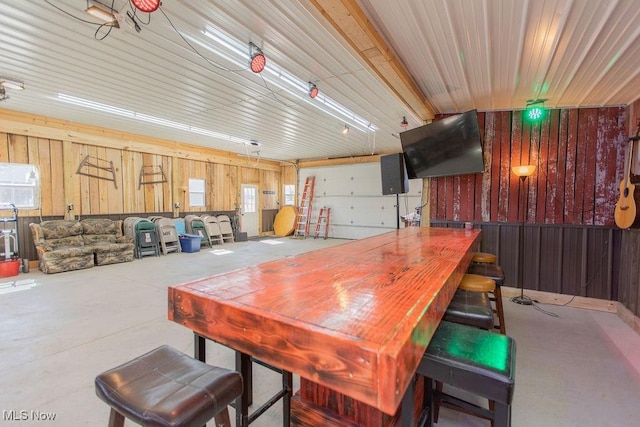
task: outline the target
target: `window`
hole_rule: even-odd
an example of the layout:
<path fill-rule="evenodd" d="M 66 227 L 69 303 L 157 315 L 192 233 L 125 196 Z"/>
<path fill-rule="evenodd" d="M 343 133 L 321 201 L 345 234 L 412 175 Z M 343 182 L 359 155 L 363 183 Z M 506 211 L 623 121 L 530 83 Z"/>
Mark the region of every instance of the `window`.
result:
<path fill-rule="evenodd" d="M 295 185 L 284 185 L 284 205 L 295 205 Z"/>
<path fill-rule="evenodd" d="M 243 194 L 243 213 L 255 213 L 257 210 L 257 206 L 256 187 L 246 186 L 242 188 Z"/>
<path fill-rule="evenodd" d="M 36 209 L 40 207 L 40 183 L 39 172 L 36 166 L 24 164 L 0 163 L 0 209 L 5 209 L 10 208 L 12 204 L 19 209 Z"/>
<path fill-rule="evenodd" d="M 205 180 L 199 179 L 189 179 L 189 203 L 190 207 L 205 207 Z"/>

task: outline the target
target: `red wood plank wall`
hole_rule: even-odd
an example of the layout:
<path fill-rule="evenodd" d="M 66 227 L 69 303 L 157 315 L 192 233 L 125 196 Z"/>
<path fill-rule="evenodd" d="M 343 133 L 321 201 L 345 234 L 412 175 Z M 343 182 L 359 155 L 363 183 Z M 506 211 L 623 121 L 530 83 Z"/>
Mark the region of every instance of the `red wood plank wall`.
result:
<path fill-rule="evenodd" d="M 524 184 L 526 223 L 614 226 L 613 213 L 619 194 L 618 188 L 623 172 L 624 154 L 628 132 L 626 121 L 627 109 L 623 107 L 604 107 L 600 108 L 562 109 L 548 110 L 544 120 L 537 124 L 529 124 L 523 117 L 523 111 L 479 112 L 485 162 L 485 173 L 431 179 L 431 220 L 490 222 L 521 222 L 519 197 L 520 179 L 511 172 L 511 167 L 523 164 L 535 164 L 537 168 Z"/>

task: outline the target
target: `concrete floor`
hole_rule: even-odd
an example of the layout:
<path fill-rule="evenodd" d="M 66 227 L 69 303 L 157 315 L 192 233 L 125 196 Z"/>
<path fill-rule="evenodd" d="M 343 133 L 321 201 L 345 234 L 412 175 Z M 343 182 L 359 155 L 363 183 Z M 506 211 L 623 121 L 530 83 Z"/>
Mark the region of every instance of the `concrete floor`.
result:
<path fill-rule="evenodd" d="M 129 263 L 97 267 L 87 270 L 49 275 L 34 270 L 16 277 L 22 283 L 32 279 L 38 286 L 0 295 L 0 425 L 22 426 L 43 425 L 76 426 L 103 426 L 107 424 L 109 408 L 95 396 L 93 381 L 96 375 L 162 344 L 169 344 L 188 354 L 193 354 L 192 332 L 167 320 L 167 286 L 196 278 L 346 242 L 342 240 L 295 240 L 287 238 L 226 244 L 212 249 L 233 251 L 222 255 L 207 248 L 198 253 L 149 257 Z M 507 333 L 515 338 L 518 346 L 516 388 L 513 409 L 513 427 L 562 426 L 639 426 L 637 405 L 640 400 L 640 337 L 613 314 L 556 306 L 542 306 L 559 317 L 552 317 L 531 307 L 516 305 L 505 300 Z M 279 387 L 280 377 L 257 365 L 254 369 L 255 404 L 260 404 Z M 489 426 L 488 422 L 443 409 L 438 426 Z M 208 362 L 233 369 L 233 351 L 209 342 Z M 276 405 L 251 425 L 270 427 L 281 425 L 280 405 Z M 36 414 L 56 416 L 54 421 L 36 421 Z"/>

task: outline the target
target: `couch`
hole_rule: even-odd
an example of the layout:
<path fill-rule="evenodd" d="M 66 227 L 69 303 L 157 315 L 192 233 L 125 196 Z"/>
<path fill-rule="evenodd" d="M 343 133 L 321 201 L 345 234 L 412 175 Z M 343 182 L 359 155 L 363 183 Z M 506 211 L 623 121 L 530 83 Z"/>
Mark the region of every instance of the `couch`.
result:
<path fill-rule="evenodd" d="M 68 220 L 53 220 L 30 224 L 33 239 L 40 262 L 40 269 L 45 273 L 56 273 L 93 267 L 95 265 L 101 265 L 132 261 L 134 256 L 134 246 L 133 239 L 122 234 L 122 221 L 115 221 L 108 219 L 83 219 L 82 221 Z"/>

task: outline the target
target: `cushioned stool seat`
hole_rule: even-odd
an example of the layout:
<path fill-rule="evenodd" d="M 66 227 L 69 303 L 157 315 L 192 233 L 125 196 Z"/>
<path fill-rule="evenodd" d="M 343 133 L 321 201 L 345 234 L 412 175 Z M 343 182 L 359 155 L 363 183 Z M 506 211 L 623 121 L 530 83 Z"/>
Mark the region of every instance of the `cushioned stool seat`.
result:
<path fill-rule="evenodd" d="M 216 425 L 230 425 L 227 406 L 242 394 L 242 377 L 235 371 L 208 365 L 192 358 L 168 346 L 162 346 L 120 366 L 100 374 L 95 380 L 96 395 L 112 407 L 109 426 L 123 426 L 125 417 L 144 426 L 201 426 L 216 416 Z"/>
<path fill-rule="evenodd" d="M 478 292 L 493 292 L 495 288 L 495 281 L 487 277 L 474 274 L 467 274 L 469 273 L 463 275 L 463 277 L 458 287 L 458 289 L 469 291 Z"/>
<path fill-rule="evenodd" d="M 483 329 L 492 329 L 494 324 L 493 312 L 490 301 L 487 294 L 482 292 L 478 292 L 466 291 L 458 289 L 454 295 L 449 305 L 446 310 L 443 320 L 467 325 Z"/>
<path fill-rule="evenodd" d="M 511 406 L 515 385 L 515 364 L 516 350 L 515 341 L 507 336 L 463 325 L 442 321 L 431 340 L 417 369 L 417 373 L 425 377 L 425 398 L 427 427 L 433 424 L 430 408 L 433 408 L 434 394 L 437 399 L 474 414 L 492 420 L 496 427 L 507 427 L 511 425 Z M 433 390 L 433 381 L 440 381 L 446 384 L 493 401 L 493 410 L 483 408 L 445 393 Z M 404 395 L 403 404 L 403 426 L 412 424 L 412 411 L 405 411 L 404 405 L 413 402 L 413 396 Z M 411 386 L 408 391 L 414 391 Z"/>
<path fill-rule="evenodd" d="M 500 333 L 505 334 L 506 332 L 502 300 L 501 289 L 505 279 L 504 272 L 501 266 L 493 264 L 474 264 L 472 263 L 467 271 L 467 273 L 485 276 L 494 280 L 496 286 L 492 296 L 490 295 L 492 301 L 494 301 L 496 306 L 494 311 L 497 316 L 498 324 L 493 327 L 500 330 Z"/>
<path fill-rule="evenodd" d="M 473 252 L 472 262 L 477 263 L 484 263 L 493 264 L 497 262 L 497 258 L 496 255 L 490 253 L 482 252 Z"/>

